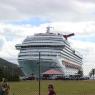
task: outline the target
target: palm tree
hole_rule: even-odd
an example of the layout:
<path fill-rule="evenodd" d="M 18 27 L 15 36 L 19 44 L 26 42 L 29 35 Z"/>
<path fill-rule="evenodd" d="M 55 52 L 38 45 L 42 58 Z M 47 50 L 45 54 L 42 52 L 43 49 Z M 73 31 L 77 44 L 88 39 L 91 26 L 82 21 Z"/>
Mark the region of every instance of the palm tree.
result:
<path fill-rule="evenodd" d="M 90 78 L 92 75 L 94 80 L 95 70 L 95 69 L 92 69 L 89 74 Z"/>

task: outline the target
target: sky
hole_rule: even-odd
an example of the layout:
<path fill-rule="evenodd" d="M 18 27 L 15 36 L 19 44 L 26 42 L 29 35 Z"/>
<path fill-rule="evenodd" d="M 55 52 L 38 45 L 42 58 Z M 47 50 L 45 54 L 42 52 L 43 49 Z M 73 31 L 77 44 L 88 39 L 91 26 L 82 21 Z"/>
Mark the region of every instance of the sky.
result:
<path fill-rule="evenodd" d="M 50 30 L 52 31 L 51 32 L 57 33 L 55 32 L 68 33 L 75 33 L 75 36 L 71 38 L 68 39 L 72 47 L 73 48 L 80 52 L 83 56 L 83 66 L 84 74 L 87 75 L 92 68 L 95 68 L 95 0 L 0 0 L 0 57 L 5 59 L 11 62 L 18 64 L 17 59 L 17 58 L 19 51 L 18 52 L 15 48 L 15 45 L 22 42 L 26 37 L 34 34 L 35 33 L 44 33 L 46 32 L 46 28 L 47 26 L 51 26 L 54 28 Z"/>

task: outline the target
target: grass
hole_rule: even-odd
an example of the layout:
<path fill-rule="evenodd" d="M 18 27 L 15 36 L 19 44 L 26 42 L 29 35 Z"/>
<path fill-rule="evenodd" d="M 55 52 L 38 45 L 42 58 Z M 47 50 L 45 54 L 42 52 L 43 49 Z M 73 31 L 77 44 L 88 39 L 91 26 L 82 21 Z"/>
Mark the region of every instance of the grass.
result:
<path fill-rule="evenodd" d="M 54 85 L 56 93 L 58 94 L 56 95 L 95 95 L 95 81 L 91 80 L 81 81 L 61 81 L 57 80 L 59 81 L 55 81 L 51 80 L 53 81 L 41 81 L 41 95 L 49 95 L 47 94 L 48 92 L 48 88 L 47 90 L 48 84 L 52 83 Z M 9 83 L 11 88 L 10 95 L 38 95 L 38 81 L 23 81 L 21 82 L 13 82 Z"/>

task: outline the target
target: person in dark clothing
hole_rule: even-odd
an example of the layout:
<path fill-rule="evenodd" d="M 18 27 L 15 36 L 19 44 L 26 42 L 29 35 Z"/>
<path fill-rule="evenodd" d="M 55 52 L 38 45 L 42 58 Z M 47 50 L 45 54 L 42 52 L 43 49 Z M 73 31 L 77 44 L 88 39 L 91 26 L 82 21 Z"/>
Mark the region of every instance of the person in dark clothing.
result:
<path fill-rule="evenodd" d="M 55 90 L 54 92 L 54 88 L 52 84 L 49 84 L 48 87 L 48 95 L 56 95 Z"/>
<path fill-rule="evenodd" d="M 10 86 L 9 85 L 5 79 L 3 79 L 1 86 L 2 91 L 2 95 L 9 95 Z"/>
<path fill-rule="evenodd" d="M 4 95 L 4 93 L 2 92 L 4 92 L 2 88 L 2 84 L 4 83 L 5 78 L 2 78 L 2 82 L 0 84 L 0 95 Z"/>

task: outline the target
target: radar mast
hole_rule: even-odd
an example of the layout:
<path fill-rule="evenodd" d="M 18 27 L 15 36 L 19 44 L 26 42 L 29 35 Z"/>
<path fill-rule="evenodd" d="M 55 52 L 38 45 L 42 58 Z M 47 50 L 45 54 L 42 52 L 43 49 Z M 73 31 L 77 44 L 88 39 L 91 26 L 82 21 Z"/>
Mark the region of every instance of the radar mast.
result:
<path fill-rule="evenodd" d="M 50 33 L 50 29 L 53 27 L 48 26 L 47 28 L 46 26 L 47 32 L 45 33 Z"/>

